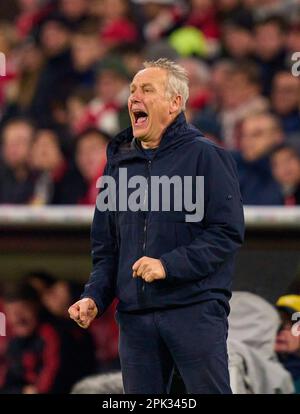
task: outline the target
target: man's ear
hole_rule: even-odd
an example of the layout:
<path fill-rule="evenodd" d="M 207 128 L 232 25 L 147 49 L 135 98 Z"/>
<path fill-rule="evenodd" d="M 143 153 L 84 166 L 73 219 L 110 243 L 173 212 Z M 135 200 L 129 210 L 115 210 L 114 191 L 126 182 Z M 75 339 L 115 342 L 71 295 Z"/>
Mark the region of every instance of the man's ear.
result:
<path fill-rule="evenodd" d="M 169 114 L 173 114 L 179 111 L 179 110 L 182 105 L 182 97 L 179 95 L 172 97 L 170 104 Z"/>

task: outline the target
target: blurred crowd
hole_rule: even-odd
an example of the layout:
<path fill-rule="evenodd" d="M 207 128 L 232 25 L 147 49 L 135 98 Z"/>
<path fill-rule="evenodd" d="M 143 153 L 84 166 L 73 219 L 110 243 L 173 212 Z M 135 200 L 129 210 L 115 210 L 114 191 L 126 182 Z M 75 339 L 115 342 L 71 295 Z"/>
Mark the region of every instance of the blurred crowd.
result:
<path fill-rule="evenodd" d="M 37 270 L 24 275 L 18 282 L 2 284 L 0 292 L 0 311 L 6 316 L 6 336 L 0 336 L 0 394 L 56 394 L 73 392 L 78 393 L 101 393 L 122 392 L 122 387 L 118 354 L 118 329 L 115 318 L 116 302 L 86 330 L 78 327 L 68 316 L 68 307 L 79 297 L 82 287 L 77 283 L 57 278 L 45 271 Z M 231 380 L 234 393 L 263 393 L 300 393 L 300 280 L 298 276 L 274 305 L 255 294 L 247 292 L 234 292 L 230 304 L 228 348 Z M 177 369 L 172 385 L 172 393 L 185 393 L 185 388 Z"/>
<path fill-rule="evenodd" d="M 97 178 L 102 174 L 106 159 L 106 145 L 115 134 L 129 125 L 127 102 L 130 81 L 144 60 L 153 60 L 164 57 L 177 61 L 185 67 L 190 76 L 190 97 L 185 116 L 204 134 L 232 152 L 237 162 L 243 199 L 245 205 L 296 205 L 300 203 L 300 85 L 294 53 L 300 51 L 300 0 L 12 0 L 8 3 L 0 0 L 0 50 L 6 58 L 6 75 L 0 77 L 0 131 L 1 135 L 0 166 L 0 204 L 29 204 L 33 205 L 60 204 L 88 205 L 95 203 Z"/>
<path fill-rule="evenodd" d="M 0 311 L 6 316 L 6 336 L 0 336 L 0 393 L 11 394 L 22 394 L 68 393 L 76 382 L 87 376 L 96 374 L 109 372 L 120 369 L 118 354 L 118 330 L 114 317 L 116 304 L 114 303 L 105 314 L 95 321 L 89 330 L 85 330 L 76 325 L 69 317 L 68 309 L 71 304 L 78 300 L 82 290 L 82 286 L 76 283 L 58 279 L 52 275 L 43 271 L 34 271 L 24 276 L 18 283 L 5 283 L 0 292 Z"/>

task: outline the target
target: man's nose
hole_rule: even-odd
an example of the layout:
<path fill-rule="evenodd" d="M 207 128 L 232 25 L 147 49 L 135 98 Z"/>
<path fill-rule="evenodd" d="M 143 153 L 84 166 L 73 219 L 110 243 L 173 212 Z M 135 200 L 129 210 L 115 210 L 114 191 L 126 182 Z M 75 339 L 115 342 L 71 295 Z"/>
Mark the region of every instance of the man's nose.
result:
<path fill-rule="evenodd" d="M 130 95 L 130 100 L 132 103 L 136 103 L 141 101 L 141 97 L 139 92 L 136 91 L 134 92 Z"/>

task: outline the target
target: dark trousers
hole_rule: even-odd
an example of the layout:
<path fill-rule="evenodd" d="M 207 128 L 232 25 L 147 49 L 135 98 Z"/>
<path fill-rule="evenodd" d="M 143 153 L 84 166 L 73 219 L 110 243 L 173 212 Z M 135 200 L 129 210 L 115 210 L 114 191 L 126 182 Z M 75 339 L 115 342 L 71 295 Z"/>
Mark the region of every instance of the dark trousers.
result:
<path fill-rule="evenodd" d="M 120 338 L 119 349 L 123 379 L 125 394 L 161 394 L 169 392 L 175 363 L 185 385 L 187 393 L 202 394 L 231 394 L 229 378 L 226 341 L 228 328 L 226 311 L 216 299 L 185 307 L 137 314 L 118 312 L 117 317 L 120 330 Z"/>

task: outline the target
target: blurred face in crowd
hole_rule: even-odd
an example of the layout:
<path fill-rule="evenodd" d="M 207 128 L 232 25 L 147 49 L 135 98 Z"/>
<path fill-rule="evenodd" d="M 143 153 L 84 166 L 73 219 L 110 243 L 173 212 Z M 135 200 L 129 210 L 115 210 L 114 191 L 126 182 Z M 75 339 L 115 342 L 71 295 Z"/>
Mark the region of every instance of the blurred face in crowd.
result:
<path fill-rule="evenodd" d="M 275 345 L 275 352 L 282 353 L 295 353 L 299 351 L 300 347 L 300 336 L 294 336 L 292 332 L 292 324 L 289 316 L 285 315 L 283 318 L 282 328 L 280 330 L 277 335 Z"/>
<path fill-rule="evenodd" d="M 158 145 L 164 131 L 167 127 L 179 113 L 181 109 L 181 96 L 169 97 L 167 90 L 167 72 L 163 69 L 154 67 L 142 70 L 136 74 L 130 86 L 130 95 L 128 101 L 128 106 L 134 137 L 142 141 L 146 146 L 155 142 Z"/>
<path fill-rule="evenodd" d="M 47 289 L 43 295 L 43 298 L 42 298 L 44 306 L 53 314 L 56 316 L 61 317 L 67 316 L 67 310 L 70 305 L 72 300 L 69 286 L 67 282 L 63 281 L 59 281 L 52 286 Z"/>
<path fill-rule="evenodd" d="M 169 12 L 170 10 L 170 5 L 161 3 L 153 1 L 154 2 L 148 1 L 150 2 L 146 2 L 143 8 L 143 12 L 145 13 L 146 17 L 146 18 L 150 20 Z"/>
<path fill-rule="evenodd" d="M 99 173 L 99 169 L 102 163 L 106 158 L 106 148 L 107 144 L 105 138 L 101 138 L 101 134 L 91 132 L 84 136 L 84 138 L 81 138 L 77 146 L 76 155 L 76 159 L 77 165 L 80 171 L 84 178 L 90 181 L 96 178 Z"/>
<path fill-rule="evenodd" d="M 8 55 L 12 50 L 14 45 L 14 41 L 17 40 L 16 37 L 16 33 L 14 27 L 8 23 L 7 23 L 3 21 L 0 24 L 0 51 L 6 55 Z"/>
<path fill-rule="evenodd" d="M 283 186 L 292 186 L 300 184 L 300 157 L 296 154 L 294 150 L 289 148 L 283 148 L 275 152 L 272 156 L 271 162 L 273 175 L 278 182 Z"/>
<path fill-rule="evenodd" d="M 242 125 L 241 146 L 241 152 L 245 160 L 250 161 L 254 161 L 267 154 L 273 147 L 281 142 L 282 138 L 282 132 L 274 119 L 270 116 L 266 114 L 252 116 L 245 119 Z"/>
<path fill-rule="evenodd" d="M 84 99 L 75 95 L 68 97 L 67 104 L 67 109 L 68 123 L 71 129 L 75 134 L 76 131 L 78 126 L 78 122 L 83 118 L 86 112 L 87 108 L 87 101 Z"/>
<path fill-rule="evenodd" d="M 86 12 L 88 7 L 88 0 L 60 0 L 60 11 L 61 9 L 63 15 L 72 20 L 73 19 L 77 19 L 84 15 L 85 15 Z"/>
<path fill-rule="evenodd" d="M 63 25 L 58 22 L 54 21 L 49 21 L 43 25 L 41 36 L 42 45 L 45 51 L 48 56 L 53 56 L 63 51 L 69 44 L 70 36 L 70 32 Z"/>
<path fill-rule="evenodd" d="M 216 0 L 217 5 L 218 9 L 218 10 L 225 11 L 229 11 L 233 9 L 239 5 L 239 0 Z"/>
<path fill-rule="evenodd" d="M 7 319 L 7 323 L 11 330 L 13 336 L 20 337 L 28 337 L 33 333 L 36 328 L 38 323 L 37 312 L 36 306 L 33 303 L 22 300 L 10 302 L 5 303 L 5 314 Z"/>
<path fill-rule="evenodd" d="M 19 7 L 24 11 L 29 12 L 37 10 L 40 6 L 40 0 L 18 0 Z"/>
<path fill-rule="evenodd" d="M 215 96 L 217 104 L 221 102 L 221 98 L 223 95 L 223 89 L 226 85 L 227 81 L 231 75 L 231 69 L 232 65 L 231 65 L 230 61 L 221 61 L 213 66 L 212 69 L 211 74 L 212 90 Z"/>
<path fill-rule="evenodd" d="M 240 72 L 233 72 L 224 82 L 223 87 L 221 91 L 221 96 L 222 104 L 225 109 L 234 109 L 250 100 L 254 97 L 259 95 L 259 86 L 251 82 L 244 73 Z"/>
<path fill-rule="evenodd" d="M 290 29 L 287 35 L 286 44 L 286 45 L 289 52 L 293 53 L 300 50 L 300 27 L 298 27 L 291 30 Z"/>
<path fill-rule="evenodd" d="M 126 0 L 103 0 L 103 17 L 107 20 L 113 20 L 121 18 L 126 16 L 128 12 L 128 1 Z"/>
<path fill-rule="evenodd" d="M 245 57 L 249 55 L 253 52 L 254 48 L 253 36 L 252 36 L 251 32 L 245 29 L 231 25 L 227 25 L 224 29 L 224 34 L 223 34 L 225 46 L 231 56 L 235 58 L 241 58 Z"/>
<path fill-rule="evenodd" d="M 204 92 L 209 92 L 211 87 L 210 82 L 210 76 L 209 69 L 204 64 L 203 66 L 193 59 L 181 59 L 178 63 L 188 72 L 189 82 L 189 97 L 191 101 L 193 98 Z"/>
<path fill-rule="evenodd" d="M 255 50 L 259 57 L 266 60 L 270 59 L 277 55 L 281 50 L 284 46 L 285 40 L 285 36 L 278 25 L 272 22 L 266 24 L 260 25 L 255 28 Z"/>
<path fill-rule="evenodd" d="M 96 87 L 97 89 L 97 94 L 103 102 L 108 103 L 116 102 L 116 99 L 120 93 L 128 85 L 128 81 L 114 71 L 113 70 L 105 69 L 99 74 Z"/>
<path fill-rule="evenodd" d="M 272 103 L 273 107 L 278 114 L 283 115 L 288 114 L 292 111 L 299 110 L 300 106 L 300 82 L 299 78 L 295 77 L 289 72 L 279 72 L 274 78 L 273 82 L 272 95 Z"/>
<path fill-rule="evenodd" d="M 35 72 L 42 67 L 43 61 L 43 55 L 41 49 L 36 46 L 37 45 L 32 44 L 28 44 L 23 47 L 20 51 L 19 56 L 20 62 L 19 60 L 20 67 L 23 72 L 31 72 L 29 73 Z"/>
<path fill-rule="evenodd" d="M 75 68 L 80 71 L 83 71 L 88 69 L 97 62 L 97 60 L 101 57 L 99 44 L 100 45 L 99 39 L 97 34 L 78 34 L 73 36 L 71 46 L 72 56 Z"/>
<path fill-rule="evenodd" d="M 25 122 L 20 121 L 20 122 L 13 123 L 4 128 L 3 135 L 3 139 L 2 150 L 3 158 L 6 164 L 12 168 L 16 168 L 24 165 L 28 163 L 33 137 L 33 127 Z"/>
<path fill-rule="evenodd" d="M 199 12 L 206 12 L 207 10 L 208 9 L 213 6 L 213 1 L 211 0 L 193 0 L 191 1 L 192 9 Z"/>
<path fill-rule="evenodd" d="M 42 130 L 37 133 L 32 149 L 31 158 L 32 167 L 39 170 L 46 171 L 54 171 L 63 161 L 63 155 L 59 146 L 58 138 L 53 131 L 49 130 Z"/>

